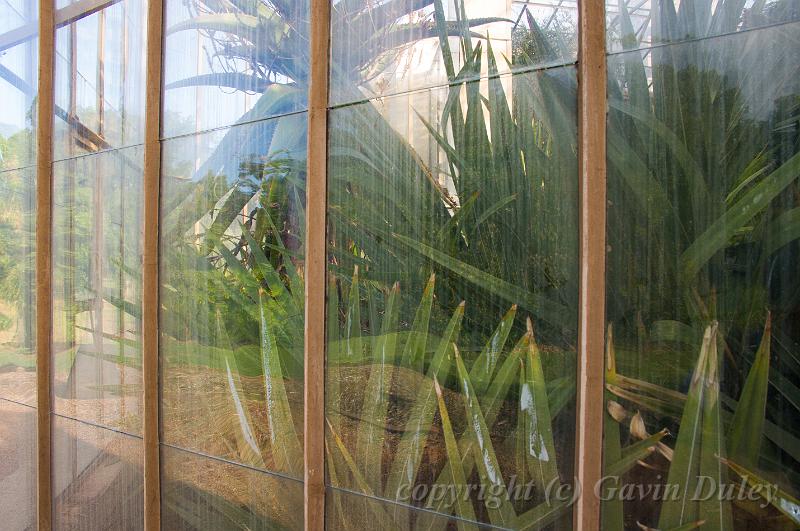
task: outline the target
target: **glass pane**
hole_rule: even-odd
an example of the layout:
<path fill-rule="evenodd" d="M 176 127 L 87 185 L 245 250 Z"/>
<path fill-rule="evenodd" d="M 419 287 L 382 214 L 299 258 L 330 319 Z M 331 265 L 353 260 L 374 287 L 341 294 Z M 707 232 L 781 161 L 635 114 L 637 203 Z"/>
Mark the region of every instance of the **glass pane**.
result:
<path fill-rule="evenodd" d="M 800 20 L 800 4 L 795 0 L 741 0 L 736 2 L 711 0 L 606 0 L 607 48 L 610 53 L 620 51 L 723 35 L 735 32 Z"/>
<path fill-rule="evenodd" d="M 0 398 L 0 473 L 0 518 L 5 529 L 34 529 L 36 525 L 37 482 L 36 467 L 37 440 L 36 431 L 36 410 Z"/>
<path fill-rule="evenodd" d="M 143 445 L 141 439 L 55 415 L 53 439 L 53 528 L 86 531 L 109 529 L 139 531 L 143 528 Z"/>
<path fill-rule="evenodd" d="M 408 504 L 431 505 L 436 511 L 507 527 L 543 503 L 546 486 L 569 484 L 573 465 L 577 265 L 576 72 L 572 66 L 472 82 L 335 109 L 330 112 L 328 315 L 326 414 L 330 423 L 328 469 L 331 485 Z M 434 485 L 451 485 L 467 495 L 465 503 L 433 498 Z M 566 505 L 550 514 L 568 527 L 571 512 Z M 461 457 L 479 451 L 481 460 L 467 459 L 461 467 Z M 531 484 L 526 493 L 515 494 L 515 486 Z M 417 487 L 426 493 L 419 500 L 413 496 Z"/>
<path fill-rule="evenodd" d="M 143 142 L 146 32 L 145 17 L 147 0 L 123 0 L 56 30 L 54 156 L 56 160 L 91 152 L 135 145 Z"/>
<path fill-rule="evenodd" d="M 328 488 L 326 494 L 326 530 L 374 529 L 414 530 L 433 529 L 459 529 L 463 528 L 472 530 L 487 529 L 494 529 L 493 527 L 469 522 L 430 511 L 417 509 L 406 505 L 389 503 L 376 499 L 367 499 L 363 496 L 333 488 Z"/>
<path fill-rule="evenodd" d="M 483 0 L 445 0 L 438 16 L 433 1 L 411 2 L 380 1 L 376 2 L 352 2 L 333 0 L 331 48 L 331 103 L 339 104 L 446 84 L 457 75 L 473 78 L 489 73 L 525 69 L 535 66 L 567 64 L 575 61 L 577 53 L 577 0 L 512 1 L 490 2 Z M 463 46 L 459 35 L 469 34 Z M 479 61 L 467 61 L 477 53 Z"/>
<path fill-rule="evenodd" d="M 608 126 L 608 281 L 607 315 L 609 319 L 605 448 L 608 501 L 603 505 L 606 529 L 635 529 L 637 522 L 650 528 L 671 529 L 705 519 L 707 529 L 797 528 L 798 506 L 786 496 L 796 496 L 800 486 L 800 414 L 796 397 L 800 380 L 798 259 L 800 252 L 798 177 L 800 173 L 800 144 L 798 140 L 800 85 L 796 67 L 800 58 L 800 23 L 609 57 L 610 87 Z M 641 438 L 668 430 L 651 454 L 646 447 L 637 464 L 628 459 Z M 655 485 L 662 488 L 658 497 L 636 495 L 635 488 Z"/>
<path fill-rule="evenodd" d="M 161 250 L 161 305 L 162 421 L 164 442 L 296 477 L 302 477 L 304 297 L 303 281 L 306 127 L 306 113 L 301 113 L 202 134 L 177 138 L 163 143 Z"/>
<path fill-rule="evenodd" d="M 0 13 L 2 13 L 2 17 L 0 17 L 0 34 L 11 31 L 36 19 L 36 3 L 28 2 L 25 0 L 0 0 Z"/>
<path fill-rule="evenodd" d="M 142 178 L 143 148 L 132 147 L 54 163 L 53 250 L 53 344 L 55 412 L 134 434 L 141 432 L 141 294 L 142 218 Z"/>
<path fill-rule="evenodd" d="M 37 448 L 36 423 L 35 280 L 35 204 L 36 172 L 32 167 L 35 163 L 35 100 L 37 85 L 37 3 L 14 0 L 0 0 L 0 133 L 0 227 L 0 520 L 6 529 L 32 529 L 36 527 L 37 492 L 36 456 Z"/>
<path fill-rule="evenodd" d="M 303 487 L 301 482 L 265 473 L 249 468 L 164 446 L 162 452 L 162 528 L 177 531 L 213 531 L 231 529 L 264 530 L 287 529 L 303 530 Z"/>
<path fill-rule="evenodd" d="M 4 206 L 0 212 L 0 397 L 35 407 L 36 402 L 35 269 L 35 169 L 5 171 L 0 173 L 0 203 Z"/>
<path fill-rule="evenodd" d="M 38 88 L 37 77 L 38 60 L 37 13 L 37 2 L 0 0 L 0 101 L 4 102 L 0 108 L 0 170 L 27 167 L 35 164 L 35 135 L 34 112 L 36 92 Z M 22 42 L 5 32 L 20 32 L 25 25 L 31 25 L 31 36 Z"/>
<path fill-rule="evenodd" d="M 166 0 L 166 32 L 164 64 L 165 80 L 163 133 L 166 138 L 265 118 L 305 109 L 307 105 L 309 54 L 309 0 L 282 2 L 221 2 L 206 0 Z"/>

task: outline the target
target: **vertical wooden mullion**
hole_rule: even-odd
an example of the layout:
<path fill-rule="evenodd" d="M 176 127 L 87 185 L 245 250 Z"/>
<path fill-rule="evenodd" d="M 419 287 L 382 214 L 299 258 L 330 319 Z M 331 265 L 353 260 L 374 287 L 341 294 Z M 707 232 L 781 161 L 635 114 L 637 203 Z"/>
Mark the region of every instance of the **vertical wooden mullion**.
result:
<path fill-rule="evenodd" d="M 602 476 L 604 377 L 605 281 L 606 245 L 606 105 L 607 75 L 605 51 L 605 0 L 582 0 L 579 4 L 578 101 L 578 127 L 580 198 L 580 275 L 578 358 L 575 467 L 577 486 L 582 492 L 574 507 L 574 529 L 582 531 L 594 531 L 600 528 L 600 502 L 593 489 Z"/>
<path fill-rule="evenodd" d="M 159 531 L 161 524 L 160 496 L 159 343 L 158 311 L 159 305 L 159 220 L 161 153 L 160 135 L 161 129 L 161 103 L 163 36 L 163 0 L 148 0 L 147 23 L 145 125 L 144 156 L 144 237 L 143 260 L 142 332 L 143 342 L 143 395 L 144 481 L 144 522 L 146 531 Z"/>
<path fill-rule="evenodd" d="M 37 518 L 39 531 L 50 531 L 52 522 L 52 494 L 51 471 L 52 466 L 51 367 L 52 283 L 52 176 L 54 108 L 54 61 L 55 47 L 54 0 L 39 0 L 39 31 L 38 86 L 36 143 L 37 151 L 36 222 L 36 309 L 37 387 Z"/>
<path fill-rule="evenodd" d="M 304 514 L 305 530 L 322 531 L 324 527 L 325 488 L 324 479 L 324 417 L 326 262 L 327 133 L 329 79 L 330 0 L 312 0 L 310 14 L 310 81 L 309 92 L 306 233 L 306 247 L 304 385 Z"/>

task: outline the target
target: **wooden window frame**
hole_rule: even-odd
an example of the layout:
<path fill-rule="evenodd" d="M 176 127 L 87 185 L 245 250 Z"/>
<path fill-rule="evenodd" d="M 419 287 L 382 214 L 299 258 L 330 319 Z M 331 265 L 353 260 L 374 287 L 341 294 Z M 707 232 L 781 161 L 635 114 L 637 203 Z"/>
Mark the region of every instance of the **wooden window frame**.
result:
<path fill-rule="evenodd" d="M 580 205 L 580 283 L 575 464 L 576 480 L 583 491 L 574 506 L 573 527 L 578 531 L 594 531 L 600 528 L 600 503 L 591 488 L 601 477 L 602 449 L 605 301 L 606 205 L 606 73 L 604 0 L 579 1 L 578 126 Z M 308 177 L 307 181 L 304 412 L 304 521 L 306 530 L 321 531 L 325 526 L 324 414 L 325 348 L 327 149 L 329 97 L 330 0 L 311 0 L 311 59 L 308 116 Z M 120 0 L 82 0 L 56 11 L 53 0 L 39 0 L 39 21 L 0 35 L 0 51 L 39 35 L 36 229 L 37 370 L 38 442 L 37 462 L 38 530 L 49 531 L 52 525 L 52 368 L 51 345 L 52 317 L 52 188 L 55 30 L 116 3 Z M 159 331 L 159 234 L 164 0 L 149 0 L 147 13 L 146 86 L 144 157 L 144 207 L 143 312 L 144 462 L 144 519 L 146 531 L 160 530 Z"/>

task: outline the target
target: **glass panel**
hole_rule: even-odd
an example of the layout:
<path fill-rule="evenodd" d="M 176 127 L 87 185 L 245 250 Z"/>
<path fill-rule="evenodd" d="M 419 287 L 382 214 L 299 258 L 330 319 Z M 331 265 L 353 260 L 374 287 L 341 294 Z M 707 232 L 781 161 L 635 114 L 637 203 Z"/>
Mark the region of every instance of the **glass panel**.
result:
<path fill-rule="evenodd" d="M 143 142 L 146 32 L 145 20 L 146 0 L 124 0 L 56 30 L 54 154 L 56 160 L 96 151 L 134 145 Z"/>
<path fill-rule="evenodd" d="M 608 127 L 608 283 L 607 314 L 609 321 L 605 447 L 607 483 L 604 523 L 605 529 L 635 529 L 637 522 L 650 528 L 671 529 L 703 519 L 708 529 L 797 528 L 798 505 L 787 498 L 800 490 L 800 413 L 796 399 L 800 378 L 798 359 L 800 296 L 798 283 L 800 143 L 798 139 L 800 84 L 796 67 L 800 58 L 799 23 L 654 49 L 648 54 L 633 52 L 609 57 L 610 89 Z M 653 452 L 635 465 L 629 458 L 639 439 L 669 429 Z M 636 494 L 638 488 L 661 487 L 658 496 Z"/>
<path fill-rule="evenodd" d="M 165 443 L 302 478 L 304 301 L 303 278 L 306 128 L 305 112 L 198 135 L 177 138 L 163 143 L 161 250 L 161 304 L 162 422 Z"/>
<path fill-rule="evenodd" d="M 142 235 L 142 176 L 143 148 L 133 147 L 54 163 L 53 250 L 53 342 L 55 411 L 60 414 L 133 433 L 141 432 L 141 277 Z"/>
<path fill-rule="evenodd" d="M 0 0 L 0 13 L 2 13 L 2 17 L 0 17 L 0 34 L 13 30 L 35 20 L 36 18 L 36 8 L 38 7 L 35 3 L 24 0 Z"/>
<path fill-rule="evenodd" d="M 308 0 L 285 2 L 221 2 L 206 0 L 166 0 L 165 80 L 163 132 L 165 138 L 298 111 L 307 108 L 309 52 L 309 4 Z"/>
<path fill-rule="evenodd" d="M 36 456 L 37 452 L 36 417 L 35 285 L 35 236 L 36 172 L 31 166 L 35 165 L 35 99 L 37 87 L 37 3 L 18 0 L 0 0 L 0 122 L 0 230 L 0 521 L 6 529 L 32 529 L 36 528 L 37 490 Z M 31 32 L 26 39 L 19 40 L 29 24 Z"/>
<path fill-rule="evenodd" d="M 162 446 L 162 528 L 177 531 L 214 531 L 228 529 L 266 530 L 283 529 L 303 529 L 303 486 L 300 482 L 169 447 Z"/>
<path fill-rule="evenodd" d="M 55 415 L 53 439 L 53 528 L 86 531 L 107 529 L 139 531 L 143 528 L 143 445 L 141 439 Z"/>
<path fill-rule="evenodd" d="M 795 0 L 741 0 L 737 2 L 712 0 L 606 0 L 607 48 L 610 53 L 629 49 L 723 35 L 735 32 L 800 20 L 800 4 Z"/>
<path fill-rule="evenodd" d="M 505 72 L 537 66 L 566 64 L 575 61 L 577 53 L 577 0 L 512 1 L 490 2 L 483 0 L 444 0 L 441 15 L 436 15 L 435 4 L 432 0 L 417 2 L 352 2 L 333 0 L 331 48 L 331 103 L 339 104 L 445 84 L 457 74 L 474 78 L 494 71 Z M 481 54 L 478 62 L 465 60 L 478 50 Z M 463 47 L 459 35 L 470 34 Z M 443 41 L 449 49 L 443 50 Z"/>
<path fill-rule="evenodd" d="M 406 505 L 389 503 L 374 498 L 370 499 L 363 496 L 333 488 L 328 488 L 326 492 L 326 530 L 373 529 L 415 530 L 432 529 L 495 529 L 490 526 L 477 524 L 442 515 L 438 513 L 414 508 Z"/>
<path fill-rule="evenodd" d="M 4 206 L 0 212 L 0 397 L 35 407 L 36 403 L 35 270 L 35 170 L 31 169 L 7 171 L 0 173 L 0 203 Z"/>
<path fill-rule="evenodd" d="M 34 529 L 36 525 L 36 507 L 37 493 L 36 456 L 37 448 L 36 425 L 36 410 L 31 408 L 0 399 L 0 473 L 0 518 L 5 529 Z"/>
<path fill-rule="evenodd" d="M 330 112 L 328 315 L 326 414 L 330 422 L 328 468 L 331 485 L 406 503 L 427 505 L 434 485 L 452 485 L 468 498 L 460 505 L 449 499 L 432 500 L 434 510 L 507 527 L 543 502 L 546 488 L 571 482 L 574 436 L 575 345 L 577 322 L 577 241 L 576 72 L 572 66 L 456 85 L 449 106 L 445 104 L 450 90 L 443 88 L 335 109 Z M 565 505 L 550 514 L 568 528 L 571 512 Z M 460 465 L 464 452 L 480 452 L 481 460 Z M 531 485 L 526 494 L 514 495 L 515 485 Z M 417 487 L 429 493 L 418 500 L 411 495 Z M 437 401 L 436 385 L 440 385 L 442 401 Z"/>
<path fill-rule="evenodd" d="M 38 39 L 36 35 L 37 2 L 0 0 L 0 101 L 4 102 L 0 108 L 0 170 L 25 167 L 35 165 L 35 124 L 33 123 L 36 92 L 38 88 L 37 78 L 38 58 Z M 13 46 L 8 46 L 18 40 L 10 38 L 5 32 L 18 31 L 27 24 L 32 24 L 34 28 L 33 35 L 28 39 Z"/>
<path fill-rule="evenodd" d="M 77 4 L 83 0 L 55 0 L 55 4 L 57 9 L 60 9 L 69 6 L 73 4 Z"/>

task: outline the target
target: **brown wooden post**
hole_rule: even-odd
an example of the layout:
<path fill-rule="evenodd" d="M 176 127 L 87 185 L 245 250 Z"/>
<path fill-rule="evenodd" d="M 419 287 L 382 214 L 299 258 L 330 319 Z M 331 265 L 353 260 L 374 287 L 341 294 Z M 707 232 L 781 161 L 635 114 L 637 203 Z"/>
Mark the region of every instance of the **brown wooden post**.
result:
<path fill-rule="evenodd" d="M 39 52 L 36 144 L 37 148 L 36 235 L 36 299 L 37 397 L 37 500 L 38 530 L 50 531 L 52 523 L 52 490 L 51 483 L 52 453 L 51 342 L 52 308 L 52 241 L 51 237 L 52 211 L 52 176 L 54 108 L 54 59 L 55 49 L 54 0 L 39 0 Z"/>
<path fill-rule="evenodd" d="M 144 498 L 144 519 L 146 531 L 160 531 L 160 505 L 159 358 L 159 224 L 161 153 L 160 137 L 163 36 L 163 0 L 149 0 L 147 18 L 146 81 L 144 157 L 144 232 L 143 265 L 142 327 L 143 349 L 143 388 Z"/>
<path fill-rule="evenodd" d="M 304 429 L 304 513 L 305 529 L 311 531 L 323 531 L 325 522 L 324 418 L 326 266 L 327 122 L 329 79 L 330 0 L 311 0 L 310 81 L 309 94 L 306 229 L 305 282 Z"/>
<path fill-rule="evenodd" d="M 594 531 L 600 528 L 600 502 L 593 489 L 602 476 L 605 303 L 606 213 L 606 102 L 607 80 L 605 49 L 605 23 L 604 0 L 582 0 L 579 4 L 578 105 L 578 128 L 580 196 L 580 274 L 576 443 L 576 487 L 581 489 L 582 494 L 574 506 L 574 529 L 582 531 Z"/>

